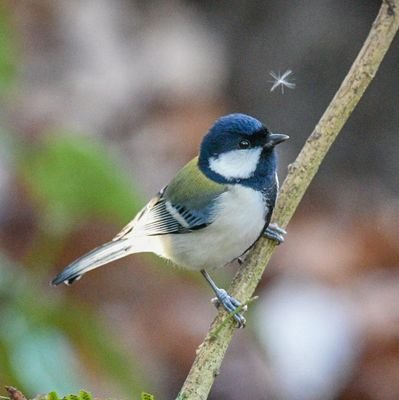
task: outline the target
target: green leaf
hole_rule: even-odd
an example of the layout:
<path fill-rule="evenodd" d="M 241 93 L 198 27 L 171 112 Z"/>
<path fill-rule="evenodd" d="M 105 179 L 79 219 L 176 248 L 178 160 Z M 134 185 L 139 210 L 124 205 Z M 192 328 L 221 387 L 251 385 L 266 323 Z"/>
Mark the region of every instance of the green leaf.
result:
<path fill-rule="evenodd" d="M 67 229 L 78 220 L 94 216 L 116 220 L 120 223 L 124 223 L 131 219 L 139 209 L 141 202 L 130 181 L 122 171 L 122 168 L 118 161 L 112 159 L 108 151 L 94 139 L 85 137 L 61 134 L 47 135 L 39 146 L 25 150 L 21 156 L 22 172 L 28 187 L 32 195 L 44 210 L 52 227 L 60 229 Z"/>
<path fill-rule="evenodd" d="M 79 396 L 81 400 L 93 400 L 93 396 L 89 392 L 82 390 L 79 391 Z"/>
<path fill-rule="evenodd" d="M 155 400 L 155 397 L 151 394 L 143 392 L 141 394 L 141 400 Z"/>
<path fill-rule="evenodd" d="M 26 392 L 34 392 L 56 390 L 61 393 L 75 392 L 85 378 L 84 369 L 77 368 L 76 360 L 82 355 L 79 365 L 85 366 L 85 361 L 92 371 L 100 379 L 107 379 L 115 384 L 128 396 L 134 393 L 138 396 L 143 387 L 150 387 L 152 383 L 147 380 L 146 373 L 132 354 L 127 354 L 120 347 L 112 331 L 87 308 L 81 304 L 70 301 L 66 304 L 62 299 L 44 290 L 41 282 L 37 282 L 37 277 L 31 271 L 21 268 L 0 254 L 0 326 L 7 326 L 6 330 L 0 330 L 0 376 L 3 383 L 11 383 Z M 41 378 L 32 384 L 33 374 L 42 374 L 47 379 Z M 30 381 L 21 373 L 32 367 Z M 32 360 L 44 363 L 38 368 L 36 363 L 31 364 Z M 78 400 L 83 400 L 84 395 L 80 391 Z M 35 353 L 29 352 L 30 358 L 25 350 L 34 349 Z M 57 400 L 48 398 L 39 400 Z M 17 354 L 22 354 L 18 359 Z"/>
<path fill-rule="evenodd" d="M 62 399 L 65 400 L 80 400 L 80 399 L 78 395 L 70 394 L 68 395 L 67 395 Z"/>
<path fill-rule="evenodd" d="M 56 392 L 55 391 L 51 391 L 53 392 L 48 393 L 46 397 L 46 400 L 60 400 L 60 398 Z"/>
<path fill-rule="evenodd" d="M 3 92 L 11 86 L 14 82 L 16 71 L 16 56 L 14 34 L 13 36 L 14 31 L 10 22 L 10 18 L 8 10 L 6 7 L 7 2 L 0 2 L 0 93 Z"/>

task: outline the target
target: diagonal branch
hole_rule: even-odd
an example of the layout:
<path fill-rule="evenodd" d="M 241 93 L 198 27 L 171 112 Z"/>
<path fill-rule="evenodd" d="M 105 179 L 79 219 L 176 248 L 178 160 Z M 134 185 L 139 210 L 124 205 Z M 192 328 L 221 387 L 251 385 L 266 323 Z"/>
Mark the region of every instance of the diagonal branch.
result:
<path fill-rule="evenodd" d="M 383 0 L 382 4 L 377 17 L 373 24 L 366 40 L 351 68 L 324 114 L 308 139 L 294 163 L 289 166 L 288 173 L 281 189 L 274 213 L 273 220 L 282 227 L 286 227 L 329 149 L 375 75 L 399 27 L 399 0 Z M 221 310 L 212 324 L 204 341 L 197 351 L 197 355 L 179 395 L 177 400 L 205 400 L 208 396 L 209 392 L 218 373 L 226 351 L 235 331 L 234 322 L 230 321 L 219 328 L 227 314 Z M 260 239 L 249 253 L 245 263 L 238 272 L 233 281 L 230 293 L 244 302 L 248 301 L 253 294 L 258 284 L 275 248 L 275 244 L 265 239 Z"/>

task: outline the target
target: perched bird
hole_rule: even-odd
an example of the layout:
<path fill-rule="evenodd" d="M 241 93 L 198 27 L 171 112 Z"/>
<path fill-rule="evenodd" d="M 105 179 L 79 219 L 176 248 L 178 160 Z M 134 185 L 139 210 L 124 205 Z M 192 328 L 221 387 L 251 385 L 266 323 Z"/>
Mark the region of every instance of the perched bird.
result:
<path fill-rule="evenodd" d="M 216 285 L 206 270 L 222 266 L 243 255 L 262 234 L 280 244 L 284 239 L 285 231 L 276 226 L 269 225 L 278 190 L 277 163 L 274 146 L 290 138 L 286 135 L 272 133 L 258 120 L 247 115 L 237 113 L 224 116 L 217 120 L 203 139 L 199 155 L 182 168 L 167 186 L 162 189 L 113 240 L 95 249 L 76 260 L 53 279 L 52 284 L 57 285 L 61 283 L 71 284 L 87 272 L 110 262 L 134 253 L 151 252 L 170 260 L 180 266 L 200 271 L 209 283 L 216 295 L 217 303 L 221 304 L 228 312 L 234 312 L 241 303 Z M 245 318 L 237 312 L 234 317 L 240 327 L 245 325 Z"/>

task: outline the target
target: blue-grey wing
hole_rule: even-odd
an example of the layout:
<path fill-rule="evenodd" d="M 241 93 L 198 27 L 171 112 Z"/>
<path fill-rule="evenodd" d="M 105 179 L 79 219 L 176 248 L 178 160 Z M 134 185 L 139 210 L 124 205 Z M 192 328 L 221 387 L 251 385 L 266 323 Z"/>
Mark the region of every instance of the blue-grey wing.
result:
<path fill-rule="evenodd" d="M 227 189 L 226 185 L 219 184 L 211 180 L 204 175 L 198 167 L 198 159 L 194 158 L 181 169 L 168 185 L 156 196 L 149 202 L 130 224 L 128 224 L 114 240 L 124 237 L 131 234 L 148 235 L 156 235 L 175 234 L 191 232 L 204 228 L 213 222 L 217 208 L 219 198 Z"/>
<path fill-rule="evenodd" d="M 176 234 L 192 232 L 204 228 L 213 222 L 214 218 L 214 212 L 217 205 L 217 199 L 216 199 L 202 208 L 192 209 L 183 204 L 174 204 L 169 200 L 164 197 L 164 191 L 161 191 L 158 195 L 151 200 L 139 213 L 134 220 L 123 229 L 113 240 L 119 239 L 131 234 L 136 234 L 150 236 L 155 235 Z"/>

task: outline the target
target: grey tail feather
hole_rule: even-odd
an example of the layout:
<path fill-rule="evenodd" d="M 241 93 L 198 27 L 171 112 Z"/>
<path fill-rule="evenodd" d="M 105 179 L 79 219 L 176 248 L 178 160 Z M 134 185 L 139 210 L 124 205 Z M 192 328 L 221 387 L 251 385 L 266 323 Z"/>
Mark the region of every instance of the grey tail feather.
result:
<path fill-rule="evenodd" d="M 124 239 L 109 242 L 98 247 L 74 261 L 52 280 L 51 284 L 55 286 L 61 283 L 71 284 L 75 281 L 81 278 L 82 275 L 89 271 L 97 268 L 103 265 L 128 255 L 131 247 L 131 242 Z"/>

